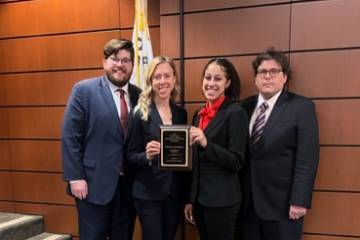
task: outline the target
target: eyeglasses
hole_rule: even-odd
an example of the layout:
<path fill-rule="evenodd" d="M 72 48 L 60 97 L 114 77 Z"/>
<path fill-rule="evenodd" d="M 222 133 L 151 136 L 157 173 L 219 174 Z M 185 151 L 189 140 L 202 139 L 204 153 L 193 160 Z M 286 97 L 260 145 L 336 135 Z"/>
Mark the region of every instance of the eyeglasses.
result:
<path fill-rule="evenodd" d="M 131 59 L 127 58 L 122 58 L 122 59 L 112 56 L 109 57 L 109 58 L 111 61 L 112 62 L 117 64 L 121 62 L 123 65 L 127 65 L 131 63 L 132 62 Z"/>
<path fill-rule="evenodd" d="M 268 70 L 264 69 L 258 70 L 257 73 L 258 76 L 263 78 L 267 76 L 268 72 L 270 76 L 271 77 L 275 77 L 279 75 L 282 70 L 283 69 L 273 68 Z"/>

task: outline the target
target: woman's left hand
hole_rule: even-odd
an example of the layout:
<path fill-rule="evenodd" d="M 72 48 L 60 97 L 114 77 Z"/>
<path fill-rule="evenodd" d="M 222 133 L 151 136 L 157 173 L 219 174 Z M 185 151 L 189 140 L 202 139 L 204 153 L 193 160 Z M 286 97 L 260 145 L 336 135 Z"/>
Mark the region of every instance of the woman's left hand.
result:
<path fill-rule="evenodd" d="M 205 148 L 207 145 L 207 139 L 202 129 L 195 127 L 191 127 L 190 130 L 190 145 L 193 145 L 195 143 L 199 143 L 201 147 Z"/>

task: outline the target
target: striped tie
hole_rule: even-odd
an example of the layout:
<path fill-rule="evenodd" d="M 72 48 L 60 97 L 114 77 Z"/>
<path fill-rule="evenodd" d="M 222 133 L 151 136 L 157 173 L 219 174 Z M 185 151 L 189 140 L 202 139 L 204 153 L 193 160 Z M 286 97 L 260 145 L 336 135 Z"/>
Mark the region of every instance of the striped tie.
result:
<path fill-rule="evenodd" d="M 252 148 L 258 142 L 262 135 L 265 124 L 265 113 L 269 106 L 266 102 L 263 102 L 260 106 L 260 111 L 254 123 L 252 131 L 251 139 L 250 140 Z"/>

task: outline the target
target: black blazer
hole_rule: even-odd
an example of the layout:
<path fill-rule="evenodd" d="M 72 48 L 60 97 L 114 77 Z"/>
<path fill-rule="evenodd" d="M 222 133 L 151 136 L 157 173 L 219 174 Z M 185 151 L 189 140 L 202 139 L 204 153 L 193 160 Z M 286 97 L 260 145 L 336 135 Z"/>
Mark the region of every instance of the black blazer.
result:
<path fill-rule="evenodd" d="M 124 160 L 125 152 L 123 146 L 125 136 L 120 126 L 120 120 L 116 110 L 116 106 L 105 75 L 103 76 L 84 80 L 77 83 L 74 86 L 65 111 L 62 132 L 62 148 L 63 170 L 64 180 L 68 181 L 80 179 L 86 179 L 88 186 L 88 194 L 87 201 L 98 204 L 106 204 L 112 199 L 118 182 L 120 170 L 120 164 Z M 133 85 L 129 84 L 129 91 L 131 106 L 135 106 L 141 90 Z M 70 195 L 71 193 L 68 185 L 67 191 Z"/>
<path fill-rule="evenodd" d="M 133 188 L 133 196 L 137 198 L 151 200 L 165 200 L 169 194 L 176 198 L 180 198 L 183 194 L 182 179 L 181 173 L 177 173 L 173 171 L 164 171 L 159 169 L 158 164 L 158 158 L 155 158 L 150 166 L 146 157 L 145 148 L 147 143 L 153 140 L 159 141 L 159 135 L 160 131 L 159 126 L 163 124 L 154 102 L 150 107 L 150 113 L 147 121 L 143 121 L 139 113 L 131 114 L 131 118 L 128 138 L 126 142 L 127 148 L 127 159 L 129 162 L 130 167 L 134 168 L 135 178 Z M 173 124 L 187 124 L 187 114 L 186 110 L 176 105 L 171 103 L 172 120 Z"/>
<path fill-rule="evenodd" d="M 233 205 L 241 202 L 241 189 L 238 176 L 241 169 L 243 168 L 245 160 L 245 151 L 248 135 L 248 122 L 246 113 L 239 104 L 225 100 L 215 116 L 204 131 L 208 144 L 204 149 L 199 145 L 193 146 L 193 173 L 190 196 L 190 202 L 194 202 L 198 201 L 201 205 L 209 207 L 224 207 Z M 193 126 L 198 126 L 200 118 L 197 113 L 194 114 Z"/>
<path fill-rule="evenodd" d="M 314 105 L 312 101 L 304 97 L 296 95 L 287 91 L 283 91 L 277 100 L 264 128 L 263 134 L 261 138 L 255 146 L 253 150 L 249 150 L 247 177 L 244 184 L 249 198 L 251 191 L 255 209 L 258 215 L 265 220 L 281 220 L 288 219 L 289 205 L 297 205 L 310 208 L 312 195 L 312 191 L 317 168 L 319 155 L 318 125 Z M 246 99 L 243 103 L 243 107 L 247 112 L 250 119 L 255 107 L 256 107 L 258 95 Z"/>

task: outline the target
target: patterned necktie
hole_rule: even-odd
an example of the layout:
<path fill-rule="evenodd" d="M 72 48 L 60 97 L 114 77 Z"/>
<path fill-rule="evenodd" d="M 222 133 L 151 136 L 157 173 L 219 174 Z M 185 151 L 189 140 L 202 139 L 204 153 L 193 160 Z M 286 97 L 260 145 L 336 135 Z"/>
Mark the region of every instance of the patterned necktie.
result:
<path fill-rule="evenodd" d="M 258 142 L 262 135 L 265 124 L 265 113 L 269 106 L 266 102 L 263 102 L 260 106 L 260 111 L 255 121 L 253 126 L 252 133 L 250 141 L 252 148 Z"/>
<path fill-rule="evenodd" d="M 127 104 L 125 98 L 125 91 L 122 89 L 118 89 L 118 90 L 120 94 L 120 120 L 121 126 L 125 134 L 126 134 L 128 126 L 128 109 Z"/>

